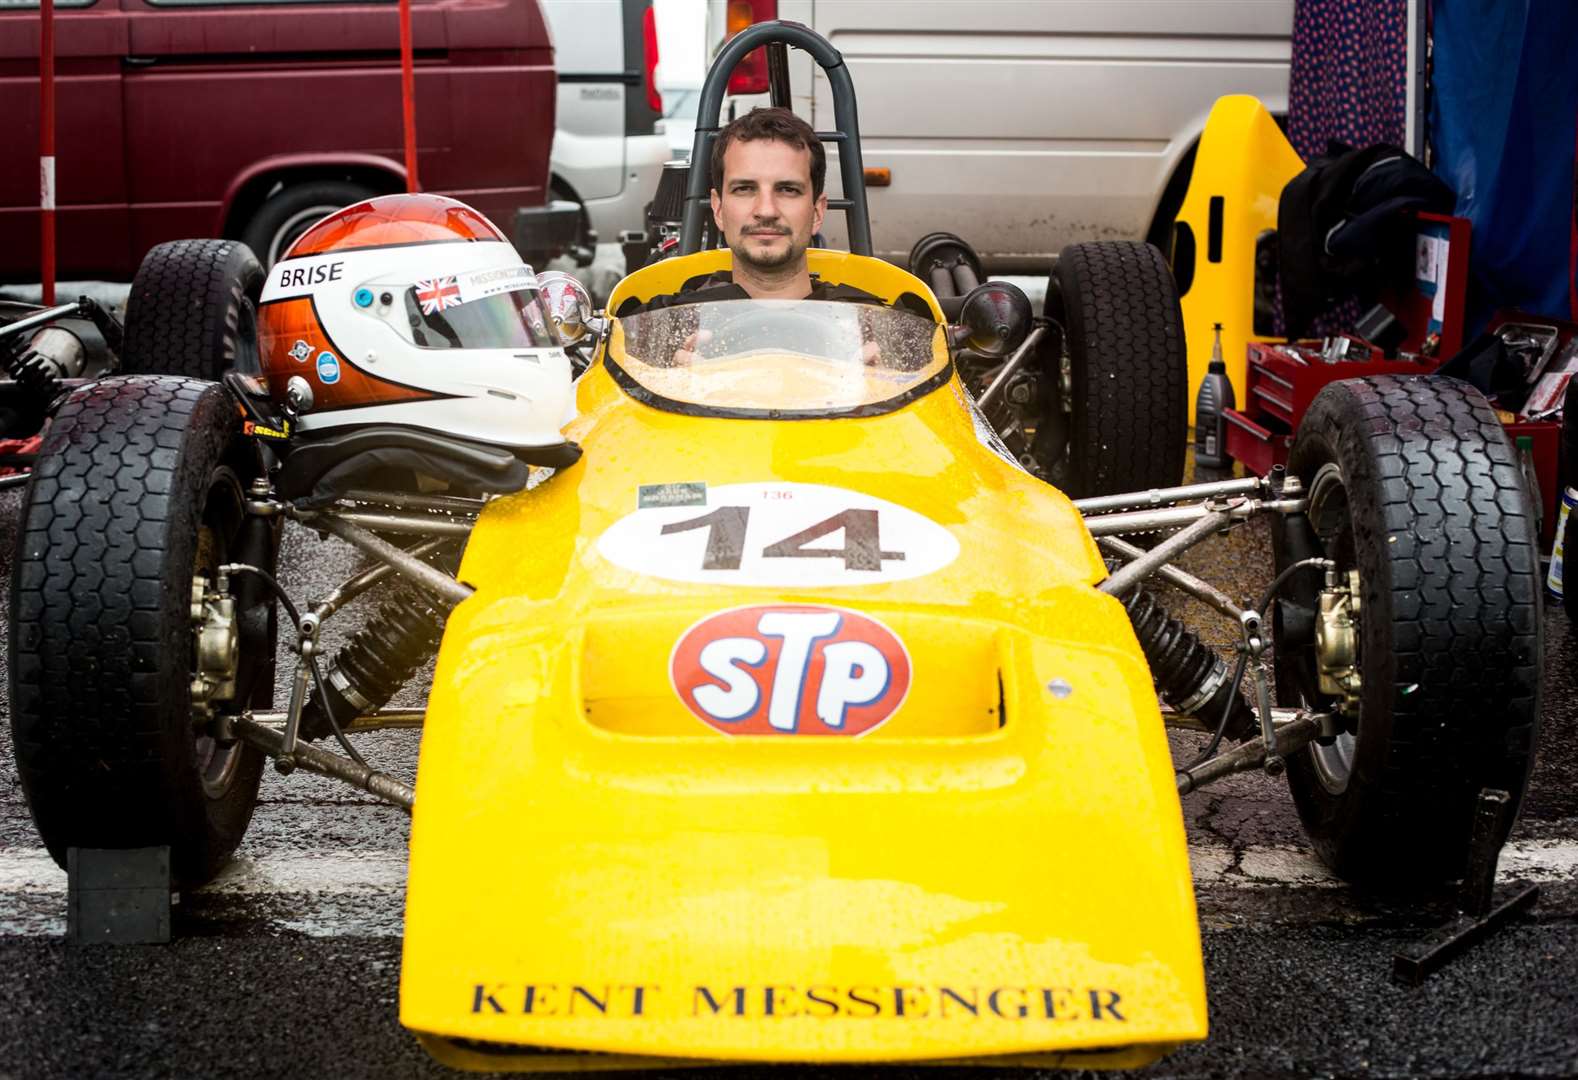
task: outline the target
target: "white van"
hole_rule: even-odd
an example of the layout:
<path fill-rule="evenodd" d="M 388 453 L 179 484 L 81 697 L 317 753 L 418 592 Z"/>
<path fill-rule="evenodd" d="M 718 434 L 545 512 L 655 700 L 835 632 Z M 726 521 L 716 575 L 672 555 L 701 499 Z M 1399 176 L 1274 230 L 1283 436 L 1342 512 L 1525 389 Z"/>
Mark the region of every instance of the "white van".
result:
<path fill-rule="evenodd" d="M 889 170 L 889 186 L 867 186 L 876 254 L 902 264 L 917 238 L 939 229 L 957 232 L 977 248 L 990 271 L 1041 271 L 1070 242 L 1116 238 L 1164 241 L 1187 184 L 1193 149 L 1216 98 L 1239 92 L 1257 97 L 1275 114 L 1286 115 L 1294 0 L 775 0 L 751 0 L 757 18 L 789 19 L 811 26 L 843 54 L 856 90 L 865 167 Z M 803 52 L 790 51 L 794 109 L 821 131 L 833 125 L 831 94 L 819 68 Z M 726 33 L 727 4 L 710 0 L 704 18 L 713 56 Z M 825 237 L 833 246 L 845 243 L 842 214 L 829 214 Z M 765 96 L 732 101 L 735 110 L 766 102 Z M 829 183 L 836 188 L 838 172 L 830 161 Z"/>
<path fill-rule="evenodd" d="M 585 213 L 584 227 L 594 231 L 602 244 L 618 243 L 620 232 L 645 229 L 645 207 L 654 194 L 664 161 L 672 155 L 657 112 L 648 105 L 643 50 L 643 18 L 652 0 L 540 0 L 554 39 L 558 85 L 556 130 L 550 158 L 551 197 L 580 203 Z"/>

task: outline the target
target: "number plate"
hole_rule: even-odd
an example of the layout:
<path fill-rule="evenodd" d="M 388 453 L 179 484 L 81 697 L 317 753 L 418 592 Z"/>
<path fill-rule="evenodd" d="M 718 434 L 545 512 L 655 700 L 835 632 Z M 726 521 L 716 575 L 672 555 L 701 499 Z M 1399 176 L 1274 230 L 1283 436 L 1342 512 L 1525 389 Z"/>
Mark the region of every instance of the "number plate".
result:
<path fill-rule="evenodd" d="M 959 554 L 959 543 L 950 531 L 913 510 L 863 493 L 818 485 L 776 482 L 708 486 L 704 505 L 643 507 L 625 516 L 601 535 L 597 551 L 612 563 L 637 573 L 678 581 L 715 584 L 825 587 L 880 583 L 923 576 L 948 566 Z"/>

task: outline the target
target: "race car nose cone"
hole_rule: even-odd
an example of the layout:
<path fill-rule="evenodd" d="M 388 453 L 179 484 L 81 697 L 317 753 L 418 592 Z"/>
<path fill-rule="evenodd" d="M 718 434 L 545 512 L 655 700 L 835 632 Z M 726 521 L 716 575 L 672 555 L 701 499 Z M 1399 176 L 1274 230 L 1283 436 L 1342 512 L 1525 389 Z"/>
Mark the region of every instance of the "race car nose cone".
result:
<path fill-rule="evenodd" d="M 414 813 L 401 997 L 402 1020 L 439 1059 L 472 1067 L 526 1067 L 504 1044 L 675 1058 L 802 1061 L 924 1060 L 1010 1054 L 1071 1065 L 1065 1054 L 1098 1048 L 1134 1066 L 1206 1031 L 1203 975 L 1184 836 L 1166 743 L 1145 665 L 1107 651 L 1015 636 L 1002 655 L 1006 725 L 990 735 L 921 738 L 727 737 L 698 722 L 695 736 L 638 736 L 600 730 L 585 720 L 568 676 L 577 645 L 548 637 L 502 649 L 498 620 L 461 608 L 448 634 L 466 636 L 468 615 L 487 622 L 490 662 L 430 701 Z M 1048 681 L 1077 670 L 1080 692 L 1058 701 L 1044 691 Z M 486 719 L 463 705 L 488 700 L 502 707 Z M 534 1050 L 530 1068 L 552 1064 Z"/>

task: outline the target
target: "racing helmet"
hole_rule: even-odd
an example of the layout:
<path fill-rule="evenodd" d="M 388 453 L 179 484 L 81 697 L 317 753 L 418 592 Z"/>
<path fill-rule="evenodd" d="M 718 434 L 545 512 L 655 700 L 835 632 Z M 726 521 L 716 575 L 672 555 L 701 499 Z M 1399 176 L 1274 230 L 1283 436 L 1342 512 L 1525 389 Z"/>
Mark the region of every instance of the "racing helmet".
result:
<path fill-rule="evenodd" d="M 511 447 L 544 447 L 564 442 L 559 430 L 573 415 L 571 366 L 543 302 L 538 280 L 503 234 L 479 212 L 456 200 L 428 193 L 379 196 L 341 209 L 304 232 L 269 273 L 259 303 L 259 360 L 272 400 L 297 414 L 296 431 L 305 438 L 368 425 L 405 425 L 469 440 Z"/>

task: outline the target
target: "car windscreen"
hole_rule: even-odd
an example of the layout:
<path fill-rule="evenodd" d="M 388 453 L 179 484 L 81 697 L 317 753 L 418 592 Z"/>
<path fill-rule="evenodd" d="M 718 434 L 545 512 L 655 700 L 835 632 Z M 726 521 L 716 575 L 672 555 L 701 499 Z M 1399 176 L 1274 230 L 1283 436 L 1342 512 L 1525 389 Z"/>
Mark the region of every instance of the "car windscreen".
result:
<path fill-rule="evenodd" d="M 739 416 L 827 416 L 888 411 L 943 383 L 951 370 L 942 326 L 926 318 L 880 305 L 830 301 L 734 300 L 674 306 L 630 315 L 616 321 L 610 352 L 610 371 L 635 396 L 658 406 L 683 406 L 682 411 Z"/>

